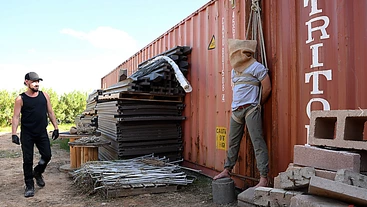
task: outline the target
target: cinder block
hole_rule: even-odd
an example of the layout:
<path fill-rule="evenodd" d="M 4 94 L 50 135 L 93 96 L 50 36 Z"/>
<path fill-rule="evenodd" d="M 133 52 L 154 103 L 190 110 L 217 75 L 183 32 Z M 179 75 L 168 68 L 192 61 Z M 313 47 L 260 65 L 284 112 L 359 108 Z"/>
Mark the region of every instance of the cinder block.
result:
<path fill-rule="evenodd" d="M 257 207 L 257 206 L 251 203 L 246 203 L 248 202 L 238 200 L 237 206 L 240 207 Z"/>
<path fill-rule="evenodd" d="M 263 187 L 259 187 L 255 189 L 254 199 L 254 203 L 257 205 L 264 206 L 269 206 L 270 204 L 269 198 L 270 196 L 270 192 L 272 189 L 273 188 Z"/>
<path fill-rule="evenodd" d="M 280 189 L 281 188 L 280 181 L 281 183 L 279 175 L 276 177 L 274 177 L 274 186 L 273 184 L 274 188 L 276 188 Z"/>
<path fill-rule="evenodd" d="M 272 207 L 285 206 L 289 206 L 291 201 L 291 198 L 296 195 L 301 194 L 304 192 L 292 191 L 286 191 L 282 189 L 269 188 L 265 187 L 259 187 L 255 189 L 255 191 L 254 204 L 260 206 L 268 206 Z"/>
<path fill-rule="evenodd" d="M 288 167 L 286 171 L 284 172 L 279 173 L 277 177 L 277 182 L 279 182 L 277 188 L 286 189 L 290 190 L 293 189 L 298 189 L 307 187 L 309 183 L 310 178 L 315 175 L 315 169 L 312 167 Z"/>
<path fill-rule="evenodd" d="M 315 175 L 319 177 L 331 180 L 334 180 L 336 175 L 336 172 L 335 171 L 323 170 L 316 169 L 315 171 Z"/>
<path fill-rule="evenodd" d="M 367 189 L 362 188 L 353 186 L 339 182 L 333 181 L 315 176 L 311 178 L 309 188 L 309 193 L 315 195 L 322 196 L 335 199 L 357 205 L 361 205 L 363 206 L 367 204 Z"/>
<path fill-rule="evenodd" d="M 340 169 L 346 169 L 351 170 L 355 172 L 360 172 L 360 155 L 356 153 L 347 152 L 343 151 L 338 151 L 319 148 L 318 147 L 299 145 L 294 145 L 294 163 L 298 165 L 312 167 L 327 170 L 336 171 Z"/>
<path fill-rule="evenodd" d="M 367 110 L 331 110 L 327 111 L 321 110 L 316 110 L 311 112 L 308 144 L 312 145 L 321 146 L 326 146 L 352 149 L 367 150 L 367 143 L 365 139 L 364 127 L 365 122 L 367 122 Z"/>
<path fill-rule="evenodd" d="M 340 170 L 338 170 L 335 177 L 335 181 L 344 183 L 350 185 L 367 189 L 367 176 L 357 173 L 348 170 L 342 169 Z"/>
<path fill-rule="evenodd" d="M 237 199 L 239 202 L 237 203 L 240 203 L 240 201 L 244 203 L 245 204 L 254 204 L 255 188 L 253 187 L 251 187 L 247 189 L 239 194 L 238 194 Z"/>
<path fill-rule="evenodd" d="M 315 175 L 319 177 L 325 178 L 330 180 L 334 180 L 335 178 L 336 172 L 334 171 L 325 170 L 319 169 L 315 169 Z M 297 165 L 293 163 L 290 163 L 287 169 L 290 168 L 300 168 L 304 166 Z"/>
<path fill-rule="evenodd" d="M 360 172 L 361 171 L 367 171 L 367 150 L 354 150 L 356 151 L 351 151 L 351 152 L 360 154 L 361 158 Z M 367 132 L 366 133 L 367 135 Z"/>
<path fill-rule="evenodd" d="M 297 195 L 291 198 L 291 200 L 290 207 L 346 207 L 351 206 L 346 203 L 339 201 L 327 198 L 311 195 Z"/>

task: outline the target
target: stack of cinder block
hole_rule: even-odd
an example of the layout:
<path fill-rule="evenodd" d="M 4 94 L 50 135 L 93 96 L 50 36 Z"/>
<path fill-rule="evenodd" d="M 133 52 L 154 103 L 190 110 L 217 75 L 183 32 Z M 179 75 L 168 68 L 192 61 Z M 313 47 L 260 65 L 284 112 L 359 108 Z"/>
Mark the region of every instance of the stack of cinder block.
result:
<path fill-rule="evenodd" d="M 367 121 L 367 110 L 333 110 L 329 111 L 312 111 L 311 115 L 309 139 L 307 145 L 294 145 L 294 159 L 285 172 L 281 172 L 278 176 L 274 178 L 274 188 L 263 187 L 255 188 L 250 188 L 238 195 L 238 206 L 283 206 L 300 207 L 306 206 L 311 207 L 322 206 L 326 207 L 353 206 L 367 206 L 367 178 L 366 174 L 367 170 L 367 130 L 365 124 Z"/>

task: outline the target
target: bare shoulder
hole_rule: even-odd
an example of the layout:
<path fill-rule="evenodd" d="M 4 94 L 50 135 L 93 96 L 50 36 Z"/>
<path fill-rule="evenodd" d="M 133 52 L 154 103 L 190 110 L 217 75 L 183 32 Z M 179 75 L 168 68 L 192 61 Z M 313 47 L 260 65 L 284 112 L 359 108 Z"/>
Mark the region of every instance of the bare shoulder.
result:
<path fill-rule="evenodd" d="M 22 97 L 23 96 L 19 95 L 15 98 L 15 102 L 22 102 Z"/>
<path fill-rule="evenodd" d="M 49 94 L 46 92 L 42 91 L 42 92 L 46 98 L 48 101 L 49 99 Z"/>
<path fill-rule="evenodd" d="M 43 91 L 41 91 L 45 96 L 49 96 L 49 94 L 47 92 Z"/>

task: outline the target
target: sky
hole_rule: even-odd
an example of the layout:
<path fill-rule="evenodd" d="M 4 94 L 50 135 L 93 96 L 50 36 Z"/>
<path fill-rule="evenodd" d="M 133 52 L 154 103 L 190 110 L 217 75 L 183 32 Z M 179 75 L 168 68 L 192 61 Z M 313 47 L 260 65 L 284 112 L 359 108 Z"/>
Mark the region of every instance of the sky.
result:
<path fill-rule="evenodd" d="M 23 82 L 25 74 L 32 71 L 37 73 L 43 80 L 40 84 L 41 88 L 51 88 L 59 94 L 68 93 L 75 90 L 89 92 L 101 88 L 101 78 L 113 70 L 120 64 L 198 9 L 205 5 L 209 0 L 81 0 L 66 0 L 62 1 L 50 0 L 0 0 L 0 70 L 2 77 L 0 84 L 0 90 L 14 91 L 24 88 Z"/>

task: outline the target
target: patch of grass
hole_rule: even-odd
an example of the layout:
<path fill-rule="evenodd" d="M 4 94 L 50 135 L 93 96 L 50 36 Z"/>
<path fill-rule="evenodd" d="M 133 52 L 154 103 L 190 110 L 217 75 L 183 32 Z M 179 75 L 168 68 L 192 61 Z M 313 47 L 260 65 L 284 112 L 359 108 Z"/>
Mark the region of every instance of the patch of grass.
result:
<path fill-rule="evenodd" d="M 21 155 L 20 151 L 15 151 L 11 150 L 13 151 L 5 150 L 0 150 L 0 158 L 17 158 L 21 156 Z"/>
<path fill-rule="evenodd" d="M 51 146 L 55 145 L 59 145 L 61 147 L 59 148 L 67 151 L 70 151 L 70 148 L 68 144 L 69 140 L 70 139 L 62 139 L 52 140 L 51 138 L 50 143 Z"/>
<path fill-rule="evenodd" d="M 59 131 L 60 132 L 69 132 L 69 131 L 72 126 L 76 126 L 74 125 L 76 124 L 70 123 L 66 124 L 62 124 L 58 125 Z M 52 124 L 49 124 L 47 128 L 47 131 L 53 131 L 53 129 L 54 129 Z"/>

